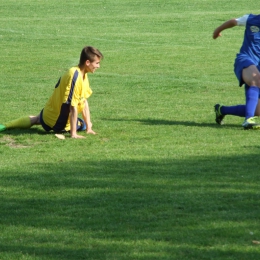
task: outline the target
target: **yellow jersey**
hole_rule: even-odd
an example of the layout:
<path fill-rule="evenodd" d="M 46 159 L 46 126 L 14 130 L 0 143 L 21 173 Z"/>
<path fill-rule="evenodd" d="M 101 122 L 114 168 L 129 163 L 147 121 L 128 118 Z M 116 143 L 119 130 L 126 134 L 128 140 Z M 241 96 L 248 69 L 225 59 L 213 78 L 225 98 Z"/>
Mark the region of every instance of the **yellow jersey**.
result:
<path fill-rule="evenodd" d="M 47 102 L 42 112 L 42 119 L 45 125 L 51 129 L 47 129 L 56 131 L 54 132 L 59 132 L 63 130 L 70 131 L 70 122 L 69 118 L 70 110 L 70 106 L 78 107 L 77 108 L 79 114 L 84 110 L 85 100 L 93 93 L 89 85 L 89 81 L 86 73 L 84 80 L 81 73 L 79 67 L 72 67 L 60 78 L 54 89 L 53 93 Z"/>

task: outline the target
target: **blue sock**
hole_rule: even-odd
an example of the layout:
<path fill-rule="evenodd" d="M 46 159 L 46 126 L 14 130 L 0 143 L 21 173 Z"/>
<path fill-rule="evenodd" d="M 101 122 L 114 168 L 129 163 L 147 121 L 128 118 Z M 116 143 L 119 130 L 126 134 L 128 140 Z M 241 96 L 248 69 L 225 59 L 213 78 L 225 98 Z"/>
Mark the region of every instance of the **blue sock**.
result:
<path fill-rule="evenodd" d="M 238 105 L 236 106 L 221 106 L 220 111 L 222 115 L 232 115 L 236 116 L 245 117 L 246 106 L 244 105 Z"/>
<path fill-rule="evenodd" d="M 255 112 L 258 102 L 259 92 L 259 88 L 255 86 L 249 86 L 251 87 L 246 86 L 246 99 L 245 114 L 245 118 L 247 119 L 254 116 Z"/>

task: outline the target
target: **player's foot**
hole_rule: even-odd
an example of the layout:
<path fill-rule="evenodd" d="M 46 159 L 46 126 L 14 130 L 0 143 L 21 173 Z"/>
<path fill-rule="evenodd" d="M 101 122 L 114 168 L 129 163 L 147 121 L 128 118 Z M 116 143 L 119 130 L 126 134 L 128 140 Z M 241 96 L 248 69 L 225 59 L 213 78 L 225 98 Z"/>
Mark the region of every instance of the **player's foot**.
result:
<path fill-rule="evenodd" d="M 0 132 L 6 130 L 6 127 L 4 125 L 0 124 Z"/>
<path fill-rule="evenodd" d="M 223 106 L 219 104 L 216 104 L 214 107 L 215 115 L 216 113 L 216 118 L 215 120 L 217 124 L 222 125 L 224 124 L 224 119 L 225 115 L 222 115 L 220 111 L 220 108 Z"/>
<path fill-rule="evenodd" d="M 245 130 L 252 129 L 256 130 L 260 130 L 260 124 L 255 123 L 255 118 L 257 117 L 253 117 L 246 119 L 242 125 L 243 126 Z"/>

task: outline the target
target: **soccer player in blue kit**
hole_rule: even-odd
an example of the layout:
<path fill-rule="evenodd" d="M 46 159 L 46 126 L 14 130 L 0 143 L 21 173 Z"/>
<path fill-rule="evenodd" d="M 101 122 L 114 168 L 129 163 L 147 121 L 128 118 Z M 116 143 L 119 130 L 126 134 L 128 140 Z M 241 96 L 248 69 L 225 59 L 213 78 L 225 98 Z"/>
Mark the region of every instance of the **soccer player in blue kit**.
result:
<path fill-rule="evenodd" d="M 237 26 L 245 26 L 244 40 L 239 53 L 237 54 L 234 65 L 234 72 L 239 82 L 239 86 L 245 85 L 245 91 L 246 101 L 245 105 L 225 106 L 217 104 L 214 107 L 216 115 L 216 122 L 221 125 L 224 123 L 223 120 L 226 115 L 231 115 L 245 117 L 245 120 L 242 125 L 246 129 L 260 129 L 260 124 L 255 123 L 255 117 L 260 115 L 260 67 L 260 15 L 249 14 L 236 19 L 232 19 L 225 22 L 214 30 L 213 35 L 213 39 L 217 39 L 223 30 Z"/>

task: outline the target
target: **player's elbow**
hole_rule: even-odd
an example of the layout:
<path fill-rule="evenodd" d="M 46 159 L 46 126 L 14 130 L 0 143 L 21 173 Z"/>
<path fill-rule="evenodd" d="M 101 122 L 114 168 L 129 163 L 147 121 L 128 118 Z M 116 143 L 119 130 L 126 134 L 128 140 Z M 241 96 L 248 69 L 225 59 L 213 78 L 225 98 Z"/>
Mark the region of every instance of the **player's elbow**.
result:
<path fill-rule="evenodd" d="M 77 113 L 77 108 L 74 106 L 70 106 L 70 113 Z"/>
<path fill-rule="evenodd" d="M 232 19 L 228 22 L 230 22 L 230 27 L 233 27 L 238 25 L 238 24 L 236 19 Z"/>

